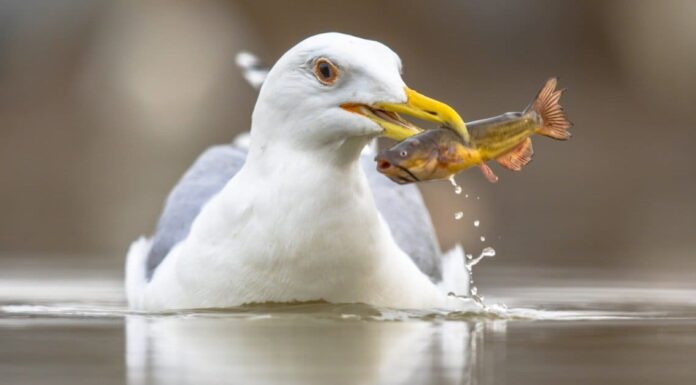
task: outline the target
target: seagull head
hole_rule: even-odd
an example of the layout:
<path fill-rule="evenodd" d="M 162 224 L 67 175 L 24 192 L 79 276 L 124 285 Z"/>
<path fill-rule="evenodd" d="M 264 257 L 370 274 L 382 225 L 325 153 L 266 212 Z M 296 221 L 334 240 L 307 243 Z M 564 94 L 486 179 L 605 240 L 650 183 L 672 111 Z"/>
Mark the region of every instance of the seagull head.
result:
<path fill-rule="evenodd" d="M 402 65 L 399 56 L 382 43 L 339 33 L 324 33 L 307 38 L 286 52 L 274 65 L 261 89 L 252 119 L 252 145 L 264 147 L 280 144 L 298 150 L 309 150 L 319 148 L 336 148 L 347 143 L 355 143 L 360 147 L 376 136 L 384 136 L 400 141 L 423 130 L 401 117 L 405 115 L 448 127 L 460 134 L 468 142 L 468 135 L 465 124 L 456 111 L 444 103 L 425 96 L 406 86 L 401 76 Z"/>

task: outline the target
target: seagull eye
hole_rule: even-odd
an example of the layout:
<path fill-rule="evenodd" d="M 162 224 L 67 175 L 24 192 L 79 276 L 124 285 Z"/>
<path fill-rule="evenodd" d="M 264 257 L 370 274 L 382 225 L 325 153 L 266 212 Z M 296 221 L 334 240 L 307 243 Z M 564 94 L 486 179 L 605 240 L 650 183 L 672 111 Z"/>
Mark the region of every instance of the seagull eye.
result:
<path fill-rule="evenodd" d="M 337 78 L 338 74 L 338 69 L 332 62 L 324 58 L 320 58 L 322 59 L 317 60 L 314 66 L 314 73 L 317 78 L 321 83 L 326 85 L 330 85 L 334 84 Z"/>
<path fill-rule="evenodd" d="M 406 157 L 408 154 L 409 153 L 405 150 L 403 150 L 400 152 L 400 156 L 402 157 Z"/>

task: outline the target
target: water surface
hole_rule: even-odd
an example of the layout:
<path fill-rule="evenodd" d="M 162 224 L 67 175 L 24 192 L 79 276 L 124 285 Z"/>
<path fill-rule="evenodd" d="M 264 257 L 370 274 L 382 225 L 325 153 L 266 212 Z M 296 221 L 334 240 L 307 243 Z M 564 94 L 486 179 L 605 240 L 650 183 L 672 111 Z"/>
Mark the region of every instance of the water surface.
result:
<path fill-rule="evenodd" d="M 129 312 L 124 305 L 119 277 L 106 274 L 23 274 L 0 272 L 0 377 L 5 384 L 407 384 L 696 384 L 696 291 L 689 288 L 646 288 L 638 282 L 611 282 L 589 279 L 568 281 L 568 286 L 538 278 L 535 285 L 500 284 L 483 291 L 491 310 L 468 313 L 382 309 L 356 304 L 309 303 L 285 305 L 260 305 L 234 309 L 152 314 Z"/>

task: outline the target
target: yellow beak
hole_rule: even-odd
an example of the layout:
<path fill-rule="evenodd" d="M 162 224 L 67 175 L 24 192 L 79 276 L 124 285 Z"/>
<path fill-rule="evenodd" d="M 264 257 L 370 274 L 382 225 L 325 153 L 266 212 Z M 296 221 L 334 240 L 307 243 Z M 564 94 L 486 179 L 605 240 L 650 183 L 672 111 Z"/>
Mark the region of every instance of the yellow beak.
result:
<path fill-rule="evenodd" d="M 460 135 L 465 143 L 469 143 L 469 135 L 465 123 L 453 108 L 444 103 L 428 97 L 406 87 L 405 91 L 407 98 L 406 103 L 376 103 L 371 106 L 356 104 L 348 104 L 341 106 L 346 110 L 363 115 L 377 123 L 385 131 L 381 134 L 399 142 L 424 130 L 402 119 L 398 114 L 408 115 L 426 121 L 431 121 L 452 129 Z"/>

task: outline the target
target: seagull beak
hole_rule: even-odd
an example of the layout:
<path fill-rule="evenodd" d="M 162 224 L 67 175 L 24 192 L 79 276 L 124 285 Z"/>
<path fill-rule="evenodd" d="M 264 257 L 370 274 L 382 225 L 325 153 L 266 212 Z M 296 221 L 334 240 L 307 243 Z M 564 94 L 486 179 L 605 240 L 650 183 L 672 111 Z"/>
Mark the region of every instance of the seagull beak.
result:
<path fill-rule="evenodd" d="M 405 103 L 376 103 L 369 106 L 361 104 L 345 104 L 341 107 L 351 112 L 360 114 L 372 120 L 384 129 L 382 135 L 396 140 L 401 141 L 422 131 L 422 129 L 401 118 L 399 114 L 408 115 L 426 121 L 434 122 L 451 129 L 459 134 L 463 139 L 465 143 L 469 143 L 469 135 L 465 123 L 453 108 L 444 103 L 428 97 L 406 87 L 405 91 L 407 99 Z"/>

